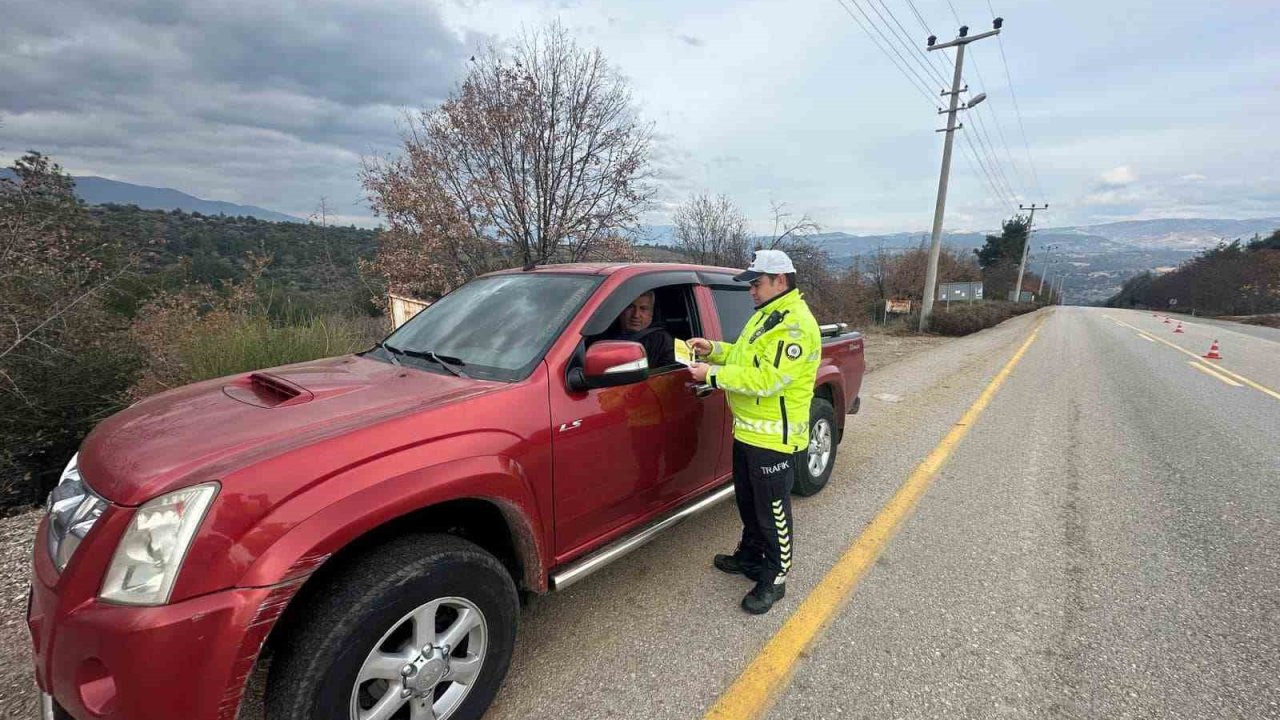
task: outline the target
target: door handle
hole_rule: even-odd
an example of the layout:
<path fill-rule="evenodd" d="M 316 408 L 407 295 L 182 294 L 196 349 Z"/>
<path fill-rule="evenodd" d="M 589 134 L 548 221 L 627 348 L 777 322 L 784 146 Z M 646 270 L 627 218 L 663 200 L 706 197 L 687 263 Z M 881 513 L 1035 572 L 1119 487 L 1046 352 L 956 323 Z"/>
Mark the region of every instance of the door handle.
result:
<path fill-rule="evenodd" d="M 695 384 L 690 386 L 690 388 L 695 396 L 699 398 L 705 398 L 709 396 L 714 392 L 715 388 L 708 384 Z"/>

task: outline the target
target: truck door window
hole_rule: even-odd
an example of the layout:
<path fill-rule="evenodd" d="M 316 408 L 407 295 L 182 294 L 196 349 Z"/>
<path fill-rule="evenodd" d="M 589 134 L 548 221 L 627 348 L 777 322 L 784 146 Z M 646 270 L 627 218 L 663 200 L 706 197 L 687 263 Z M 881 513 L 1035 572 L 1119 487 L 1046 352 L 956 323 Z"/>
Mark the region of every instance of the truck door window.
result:
<path fill-rule="evenodd" d="M 710 288 L 712 293 L 722 332 L 722 339 L 727 342 L 735 342 L 746 323 L 754 312 L 754 306 L 747 288 L 744 284 L 741 288 L 721 286 L 714 286 Z"/>
<path fill-rule="evenodd" d="M 691 285 L 670 285 L 654 288 L 654 301 L 653 318 L 649 328 L 651 332 L 664 332 L 672 337 L 685 340 L 702 334 Z M 611 325 L 608 331 L 600 335 L 587 338 L 587 345 L 598 340 L 621 337 L 625 335 L 621 327 L 621 318 L 617 318 Z M 655 366 L 651 357 L 651 369 L 654 374 L 678 369 L 684 366 L 672 361 Z"/>

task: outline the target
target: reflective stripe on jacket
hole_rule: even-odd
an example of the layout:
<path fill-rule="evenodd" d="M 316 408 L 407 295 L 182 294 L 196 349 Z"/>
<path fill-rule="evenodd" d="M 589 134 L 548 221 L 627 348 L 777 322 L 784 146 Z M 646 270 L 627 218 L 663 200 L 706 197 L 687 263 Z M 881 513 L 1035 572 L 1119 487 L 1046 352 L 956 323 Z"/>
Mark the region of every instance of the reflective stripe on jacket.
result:
<path fill-rule="evenodd" d="M 733 417 L 733 437 L 749 445 L 789 453 L 808 448 L 810 406 L 821 356 L 821 336 L 817 323 L 798 290 L 790 290 L 759 307 L 747 322 L 736 343 L 713 342 L 707 382 L 725 391 Z"/>

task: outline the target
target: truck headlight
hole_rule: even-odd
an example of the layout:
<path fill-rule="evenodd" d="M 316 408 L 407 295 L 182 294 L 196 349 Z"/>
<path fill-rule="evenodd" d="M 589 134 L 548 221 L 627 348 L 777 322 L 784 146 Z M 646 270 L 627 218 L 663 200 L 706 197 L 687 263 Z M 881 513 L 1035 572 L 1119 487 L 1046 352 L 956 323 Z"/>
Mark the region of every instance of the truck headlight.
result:
<path fill-rule="evenodd" d="M 104 600 L 131 605 L 162 605 L 168 602 L 174 584 L 193 538 L 219 489 L 218 483 L 211 482 L 175 491 L 156 498 L 139 507 L 119 543 L 105 577 L 99 597 Z"/>
<path fill-rule="evenodd" d="M 107 507 L 107 503 L 87 486 L 79 470 L 77 453 L 70 460 L 60 477 L 58 484 L 50 494 L 46 502 L 48 517 L 47 546 L 51 558 L 59 574 L 64 570 L 78 547 Z"/>

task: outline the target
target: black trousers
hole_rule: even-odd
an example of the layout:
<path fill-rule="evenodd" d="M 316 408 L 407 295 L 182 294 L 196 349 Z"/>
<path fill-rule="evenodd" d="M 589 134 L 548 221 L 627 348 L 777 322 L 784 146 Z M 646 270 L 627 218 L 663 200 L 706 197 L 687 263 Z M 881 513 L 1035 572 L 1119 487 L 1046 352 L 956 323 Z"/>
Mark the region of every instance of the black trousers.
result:
<path fill-rule="evenodd" d="M 743 525 L 743 532 L 737 553 L 741 559 L 753 562 L 761 562 L 764 571 L 761 575 L 761 582 L 783 583 L 791 566 L 793 543 L 792 531 L 791 492 L 795 478 L 795 455 L 756 447 L 734 440 L 733 451 L 733 476 L 737 505 Z"/>

